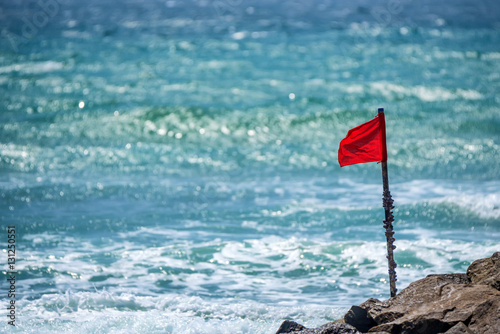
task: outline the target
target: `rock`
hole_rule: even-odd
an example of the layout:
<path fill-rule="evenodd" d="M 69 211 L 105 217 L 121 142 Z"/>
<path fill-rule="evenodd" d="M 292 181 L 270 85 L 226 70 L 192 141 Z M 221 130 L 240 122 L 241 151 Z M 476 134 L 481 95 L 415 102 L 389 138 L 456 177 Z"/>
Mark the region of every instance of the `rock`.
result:
<path fill-rule="evenodd" d="M 321 326 L 315 329 L 309 329 L 295 322 L 291 321 L 285 320 L 281 325 L 276 334 L 283 334 L 287 333 L 298 334 L 361 334 L 355 328 L 347 324 L 343 323 L 335 322 L 331 322 Z"/>
<path fill-rule="evenodd" d="M 468 327 L 473 333 L 484 334 L 496 334 L 500 333 L 500 297 L 497 295 L 496 299 L 484 302 L 481 307 L 476 310 L 472 316 L 469 322 Z"/>
<path fill-rule="evenodd" d="M 452 328 L 445 332 L 445 334 L 474 334 L 472 331 L 468 329 L 466 325 L 462 322 L 460 322 L 453 326 Z"/>
<path fill-rule="evenodd" d="M 294 333 L 301 330 L 305 329 L 305 327 L 295 322 L 287 320 L 285 320 L 281 325 L 276 333 L 276 334 L 287 333 Z"/>
<path fill-rule="evenodd" d="M 489 333 L 494 334 L 499 332 L 487 330 L 486 323 L 498 324 L 498 310 L 500 298 L 500 291 L 489 286 L 451 283 L 447 276 L 433 275 L 413 283 L 408 288 L 403 290 L 399 295 L 384 302 L 372 302 L 368 304 L 367 313 L 378 325 L 372 328 L 367 332 L 382 331 L 393 333 L 424 333 L 429 334 L 445 332 L 460 322 L 466 324 L 475 333 Z M 496 329 L 500 329 L 500 324 Z"/>
<path fill-rule="evenodd" d="M 344 315 L 344 322 L 351 325 L 361 332 L 366 332 L 377 324 L 371 317 L 369 317 L 366 309 L 359 306 L 354 306 Z"/>
<path fill-rule="evenodd" d="M 360 332 L 350 325 L 343 323 L 341 323 L 331 322 L 319 327 L 311 332 L 311 334 L 360 334 Z"/>
<path fill-rule="evenodd" d="M 482 284 L 489 285 L 493 287 L 498 290 L 500 290 L 500 252 L 496 252 L 489 258 L 482 259 L 474 261 L 469 267 L 467 271 L 467 275 L 469 280 L 472 284 Z"/>
<path fill-rule="evenodd" d="M 343 319 L 344 323 L 336 322 L 326 324 L 316 329 L 308 329 L 298 324 L 297 331 L 278 331 L 278 333 L 313 334 L 356 333 L 376 333 L 381 334 L 396 333 L 409 334 L 413 333 L 432 334 L 444 333 L 449 334 L 500 334 L 500 252 L 496 252 L 492 257 L 475 261 L 469 266 L 466 274 L 456 274 L 430 275 L 411 284 L 394 297 L 384 301 L 371 298 L 358 306 L 353 306 L 345 315 Z"/>
<path fill-rule="evenodd" d="M 424 333 L 429 334 L 446 332 L 461 323 L 469 330 L 474 333 L 496 334 L 500 333 L 500 291 L 493 287 L 499 271 L 494 268 L 499 264 L 497 252 L 491 258 L 475 261 L 469 268 L 466 274 L 429 275 L 428 277 L 412 283 L 393 298 L 382 302 L 372 298 L 359 306 L 366 310 L 366 322 L 373 320 L 377 325 L 369 329 L 369 333 L 380 331 L 392 333 Z M 460 330 L 460 326 L 455 329 Z"/>

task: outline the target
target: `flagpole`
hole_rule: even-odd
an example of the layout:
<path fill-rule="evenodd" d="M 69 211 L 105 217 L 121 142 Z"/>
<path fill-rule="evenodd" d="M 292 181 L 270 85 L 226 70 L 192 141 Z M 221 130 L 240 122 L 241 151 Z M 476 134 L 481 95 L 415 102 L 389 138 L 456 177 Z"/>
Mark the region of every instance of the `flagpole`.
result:
<path fill-rule="evenodd" d="M 383 154 L 384 158 L 382 162 L 383 195 L 383 205 L 385 212 L 384 228 L 386 229 L 387 249 L 388 269 L 390 284 L 390 293 L 391 297 L 395 296 L 397 292 L 396 285 L 397 277 L 395 269 L 397 265 L 394 259 L 393 251 L 396 247 L 393 243 L 395 240 L 392 222 L 395 220 L 391 210 L 394 209 L 392 197 L 389 190 L 386 146 L 385 129 L 385 118 L 384 118 L 382 142 L 384 154 Z M 384 108 L 378 108 L 379 117 L 384 117 Z"/>

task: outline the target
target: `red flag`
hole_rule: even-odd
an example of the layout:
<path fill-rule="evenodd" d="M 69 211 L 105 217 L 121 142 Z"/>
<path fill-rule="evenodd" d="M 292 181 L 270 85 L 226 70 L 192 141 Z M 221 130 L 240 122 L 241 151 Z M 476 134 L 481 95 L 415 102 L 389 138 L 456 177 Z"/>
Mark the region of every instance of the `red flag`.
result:
<path fill-rule="evenodd" d="M 375 118 L 348 131 L 347 135 L 340 143 L 338 154 L 339 163 L 341 167 L 354 164 L 362 163 L 387 161 L 385 123 L 384 113 L 380 112 Z"/>

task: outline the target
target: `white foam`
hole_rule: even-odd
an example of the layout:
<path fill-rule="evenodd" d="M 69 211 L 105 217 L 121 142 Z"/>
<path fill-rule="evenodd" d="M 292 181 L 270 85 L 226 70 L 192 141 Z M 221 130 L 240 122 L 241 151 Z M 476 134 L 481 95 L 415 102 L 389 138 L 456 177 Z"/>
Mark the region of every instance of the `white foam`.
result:
<path fill-rule="evenodd" d="M 499 251 L 499 247 L 498 243 L 492 242 L 483 243 L 479 248 L 476 242 L 466 242 L 447 239 L 433 231 L 421 229 L 399 231 L 402 233 L 417 233 L 420 237 L 415 240 L 409 240 L 401 239 L 396 241 L 397 248 L 395 252 L 396 258 L 406 256 L 405 254 L 411 254 L 413 258 L 417 259 L 419 263 L 415 263 L 412 259 L 398 262 L 398 275 L 401 289 L 410 284 L 411 282 L 424 277 L 430 274 L 459 273 L 464 273 L 471 262 L 477 259 L 489 257 L 495 252 Z"/>
<path fill-rule="evenodd" d="M 467 183 L 468 182 L 454 183 L 449 181 L 433 180 L 415 180 L 410 182 L 395 184 L 392 186 L 393 192 L 393 196 L 399 204 L 429 203 L 433 204 L 446 203 L 451 205 L 455 205 L 478 216 L 483 219 L 500 219 L 500 182 L 496 181 L 475 182 Z"/>
<path fill-rule="evenodd" d="M 267 333 L 275 331 L 283 319 L 292 318 L 311 327 L 336 319 L 352 304 L 361 303 L 369 297 L 386 298 L 388 293 L 387 270 L 384 242 L 329 242 L 294 238 L 286 239 L 274 236 L 240 242 L 225 242 L 217 241 L 201 244 L 186 243 L 184 251 L 181 245 L 142 249 L 132 244 L 116 245 L 101 249 L 123 258 L 104 267 L 86 261 L 82 253 L 92 252 L 91 245 L 81 247 L 82 252 L 59 256 L 52 260 L 41 253 L 34 253 L 27 262 L 49 265 L 60 272 L 67 270 L 76 273 L 78 278 L 63 275 L 55 280 L 57 290 L 38 298 L 26 297 L 18 303 L 23 312 L 19 328 L 33 328 L 38 332 L 60 331 L 64 328 L 73 333 L 95 332 L 102 328 L 113 328 L 113 332 L 124 333 L 133 328 L 140 332 L 211 333 Z M 402 289 L 415 280 L 434 273 L 464 272 L 469 263 L 477 258 L 489 256 L 498 249 L 498 244 L 491 242 L 477 247 L 477 243 L 445 239 L 426 229 L 399 231 L 404 234 L 413 233 L 422 236 L 414 240 L 397 239 L 396 259 L 398 263 L 398 289 Z M 191 255 L 196 247 L 213 247 L 221 244 L 220 250 L 214 250 L 212 261 L 194 263 L 188 257 L 173 259 L 168 250 L 180 249 Z M 184 287 L 183 293 L 173 294 L 169 292 L 159 294 L 149 290 L 157 279 L 167 278 Z M 107 287 L 103 288 L 85 281 L 90 273 L 95 273 L 96 267 L 117 277 L 116 281 L 110 278 Z M 185 271 L 175 276 L 149 273 L 144 267 L 171 266 L 194 269 L 191 273 Z M 330 286 L 319 293 L 304 293 L 303 288 Z M 218 285 L 217 293 L 207 292 L 203 284 Z M 29 292 L 29 282 L 24 280 L 23 287 Z M 289 276 L 292 272 L 301 270 L 305 272 Z M 249 274 L 250 269 L 259 274 Z M 206 268 L 213 272 L 207 275 Z M 129 277 L 119 277 L 127 273 Z"/>
<path fill-rule="evenodd" d="M 452 90 L 437 86 L 424 86 L 420 85 L 412 86 L 407 86 L 381 81 L 367 84 L 349 84 L 331 83 L 330 85 L 332 89 L 341 90 L 349 94 L 353 94 L 357 95 L 362 94 L 373 94 L 380 95 L 389 100 L 393 100 L 398 98 L 413 97 L 417 98 L 425 102 L 446 101 L 458 99 L 475 100 L 482 99 L 483 95 L 476 90 L 470 89 L 459 89 Z"/>
<path fill-rule="evenodd" d="M 18 321 L 18 329 L 40 333 L 67 332 L 76 333 L 129 333 L 133 332 L 150 333 L 254 333 L 274 333 L 285 318 L 292 318 L 310 327 L 316 327 L 324 323 L 340 317 L 346 309 L 314 306 L 309 305 L 290 307 L 276 306 L 237 298 L 208 299 L 192 296 L 173 295 L 153 296 L 136 296 L 128 294 L 114 294 L 104 291 L 67 293 L 46 295 L 39 299 L 31 300 L 24 299 L 19 302 L 24 314 Z M 1 326 L 5 329 L 6 325 L 4 321 Z"/>
<path fill-rule="evenodd" d="M 436 201 L 456 205 L 467 210 L 472 212 L 481 218 L 486 219 L 500 219 L 500 193 L 493 193 L 491 194 L 465 194 L 456 196 L 452 196 L 441 199 Z"/>
<path fill-rule="evenodd" d="M 282 237 L 274 235 L 238 240 L 215 239 L 203 242 L 193 242 L 197 239 L 178 231 L 183 238 L 177 238 L 175 230 L 151 227 L 119 234 L 114 241 L 98 247 L 75 236 L 48 232 L 24 236 L 20 242 L 57 243 L 58 247 L 49 253 L 37 250 L 25 251 L 17 269 L 22 271 L 51 272 L 52 276 L 38 277 L 22 280 L 24 298 L 20 303 L 24 315 L 20 320 L 20 328 L 35 328 L 36 332 L 57 332 L 63 330 L 76 333 L 97 332 L 103 328 L 113 328 L 113 332 L 124 333 L 133 328 L 140 332 L 209 333 L 266 333 L 275 331 L 284 318 L 291 318 L 313 327 L 334 319 L 351 304 L 358 304 L 370 297 L 383 299 L 388 297 L 386 246 L 384 241 L 354 240 L 339 242 L 325 236 Z M 496 242 L 470 242 L 448 239 L 436 231 L 420 228 L 397 230 L 395 255 L 398 262 L 398 286 L 400 290 L 413 281 L 434 273 L 464 272 L 471 260 L 489 256 L 499 248 Z M 162 235 L 169 239 L 163 246 L 145 247 L 143 241 L 150 235 Z M 35 294 L 30 294 L 31 286 L 47 284 L 53 284 L 43 291 L 38 287 Z M 105 279 L 93 282 L 92 278 L 97 276 Z M 162 289 L 157 282 L 168 282 Z"/>
<path fill-rule="evenodd" d="M 392 99 L 396 96 L 406 97 L 407 96 L 414 96 L 425 102 L 441 101 L 445 101 L 460 98 L 471 100 L 475 100 L 483 98 L 482 94 L 474 90 L 468 90 L 458 89 L 454 91 L 440 87 L 414 86 L 410 86 L 408 87 L 386 82 L 374 82 L 369 85 L 370 89 L 388 98 Z"/>

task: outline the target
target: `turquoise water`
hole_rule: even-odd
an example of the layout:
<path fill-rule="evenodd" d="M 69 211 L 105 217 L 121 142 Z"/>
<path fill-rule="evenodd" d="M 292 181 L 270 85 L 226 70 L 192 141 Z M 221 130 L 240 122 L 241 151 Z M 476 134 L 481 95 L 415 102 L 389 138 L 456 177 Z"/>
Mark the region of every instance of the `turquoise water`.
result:
<path fill-rule="evenodd" d="M 500 251 L 500 27 L 497 8 L 490 1 L 457 3 L 397 1 L 292 1 L 284 4 L 272 1 L 88 1 L 47 1 L 0 4 L 0 220 L 2 227 L 2 304 L 7 307 L 7 226 L 16 226 L 16 329 L 8 324 L 3 310 L 2 331 L 37 333 L 274 333 L 284 319 L 294 319 L 311 328 L 341 317 L 348 308 L 369 298 L 389 298 L 382 201 L 381 168 L 375 163 L 338 167 L 337 146 L 349 129 L 374 117 L 379 107 L 386 108 L 389 177 L 395 205 L 396 258 L 399 290 L 427 274 L 464 272 L 471 261 Z"/>

